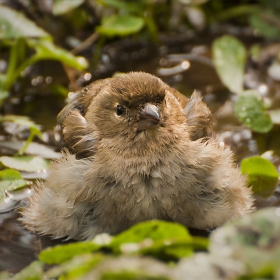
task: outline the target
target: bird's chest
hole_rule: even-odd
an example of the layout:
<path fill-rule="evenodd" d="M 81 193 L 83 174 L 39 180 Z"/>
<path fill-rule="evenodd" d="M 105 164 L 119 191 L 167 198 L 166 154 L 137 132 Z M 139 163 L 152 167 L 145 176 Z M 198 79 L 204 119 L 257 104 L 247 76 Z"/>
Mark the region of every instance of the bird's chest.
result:
<path fill-rule="evenodd" d="M 137 164 L 129 167 L 123 168 L 123 173 L 119 173 L 115 184 L 108 189 L 108 195 L 106 198 L 106 206 L 111 205 L 111 210 L 116 216 L 133 221 L 140 221 L 150 219 L 173 219 L 177 214 L 177 206 L 180 199 L 179 190 L 177 182 L 180 177 L 180 169 L 174 165 L 157 163 L 152 165 L 145 163 L 141 164 Z"/>

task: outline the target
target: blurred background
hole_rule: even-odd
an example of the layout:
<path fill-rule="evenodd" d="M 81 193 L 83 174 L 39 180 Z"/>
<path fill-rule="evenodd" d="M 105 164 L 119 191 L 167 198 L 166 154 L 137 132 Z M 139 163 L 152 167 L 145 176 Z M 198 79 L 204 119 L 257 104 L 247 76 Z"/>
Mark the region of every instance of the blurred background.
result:
<path fill-rule="evenodd" d="M 197 89 L 213 113 L 215 134 L 221 144 L 232 149 L 243 173 L 248 175 L 256 197 L 256 207 L 279 206 L 280 126 L 280 1 L 276 0 L 140 0 L 136 1 L 122 0 L 0 0 L 0 194 L 0 270 L 17 271 L 29 264 L 48 242 L 26 232 L 16 220 L 18 215 L 14 210 L 26 203 L 26 199 L 32 192 L 32 183 L 39 178 L 46 179 L 49 160 L 59 157 L 59 151 L 63 143 L 59 129 L 56 125 L 56 116 L 74 93 L 93 81 L 129 71 L 143 71 L 152 73 L 188 97 Z M 14 258 L 14 250 L 18 250 L 17 258 Z"/>

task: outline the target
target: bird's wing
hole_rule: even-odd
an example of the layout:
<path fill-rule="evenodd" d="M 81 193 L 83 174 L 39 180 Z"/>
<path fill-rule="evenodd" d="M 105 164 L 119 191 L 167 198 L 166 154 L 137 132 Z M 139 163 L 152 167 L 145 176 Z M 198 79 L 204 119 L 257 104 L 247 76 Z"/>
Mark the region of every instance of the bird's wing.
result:
<path fill-rule="evenodd" d="M 94 139 L 93 133 L 84 117 L 87 111 L 89 106 L 93 100 L 95 96 L 99 93 L 101 89 L 111 81 L 111 79 L 105 79 L 94 82 L 75 94 L 75 95 L 70 101 L 62 110 L 58 115 L 57 119 L 58 123 L 61 127 L 64 140 L 66 145 L 73 154 L 75 154 L 77 159 L 89 157 L 93 155 L 95 151 L 95 145 L 98 139 Z"/>
<path fill-rule="evenodd" d="M 208 136 L 208 130 L 212 130 L 212 114 L 206 103 L 202 101 L 202 96 L 195 90 L 189 99 L 184 95 L 179 92 L 174 88 L 168 87 L 168 90 L 177 98 L 185 112 L 186 116 L 187 123 L 190 131 L 190 138 L 194 141 Z"/>
<path fill-rule="evenodd" d="M 207 131 L 212 129 L 213 121 L 211 112 L 207 105 L 202 100 L 202 96 L 196 91 L 194 91 L 194 92 L 191 96 L 184 110 L 185 113 L 187 118 L 187 123 L 190 129 L 190 136 L 191 140 L 196 140 L 202 138 L 209 136 L 208 135 Z"/>

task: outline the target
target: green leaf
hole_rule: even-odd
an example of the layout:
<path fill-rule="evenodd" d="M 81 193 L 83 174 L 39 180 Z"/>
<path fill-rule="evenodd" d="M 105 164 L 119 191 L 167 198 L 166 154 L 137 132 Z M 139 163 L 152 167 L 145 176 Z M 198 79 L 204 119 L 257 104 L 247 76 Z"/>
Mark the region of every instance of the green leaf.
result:
<path fill-rule="evenodd" d="M 28 40 L 28 45 L 36 50 L 36 60 L 48 59 L 57 60 L 63 63 L 79 70 L 82 70 L 88 67 L 88 64 L 85 58 L 81 57 L 77 57 L 73 55 L 69 52 L 68 51 L 54 45 L 52 41 L 44 39 L 40 40 L 30 40 L 32 39 Z"/>
<path fill-rule="evenodd" d="M 49 270 L 46 274 L 46 279 L 55 279 L 59 276 L 59 280 L 63 280 L 78 279 L 78 277 L 84 275 L 94 268 L 98 263 L 104 259 L 104 256 L 101 254 L 86 254 L 78 256 L 77 256 L 66 262 Z"/>
<path fill-rule="evenodd" d="M 37 26 L 31 21 L 27 18 L 25 17 L 23 13 L 16 11 L 5 6 L 0 5 L 0 38 L 3 39 L 14 39 L 24 37 L 24 38 L 29 37 L 50 37 L 50 35 L 42 29 Z"/>
<path fill-rule="evenodd" d="M 5 199 L 5 194 L 4 192 L 5 190 L 12 191 L 23 187 L 27 185 L 27 181 L 21 178 L 23 177 L 21 175 L 18 171 L 11 169 L 0 170 L 0 204 L 3 203 L 4 197 Z"/>
<path fill-rule="evenodd" d="M 243 159 L 241 163 L 241 172 L 247 175 L 249 180 L 249 184 L 253 187 L 253 192 L 258 196 L 265 198 L 267 198 L 273 194 L 278 182 L 279 175 L 275 166 L 268 160 L 259 156 L 256 156 L 245 159 Z"/>
<path fill-rule="evenodd" d="M 83 254 L 91 252 L 98 250 L 100 246 L 92 242 L 75 242 L 77 243 L 72 243 L 64 245 L 58 245 L 54 247 L 48 248 L 42 251 L 39 255 L 39 259 L 43 262 L 49 264 L 59 264 L 68 260 L 74 257 L 74 256 Z"/>
<path fill-rule="evenodd" d="M 237 39 L 229 35 L 225 35 L 215 40 L 212 47 L 213 61 L 217 72 L 224 85 L 228 87 L 233 93 L 237 94 L 241 94 L 243 91 L 243 81 L 244 73 L 246 58 L 246 50 L 243 44 Z"/>
<path fill-rule="evenodd" d="M 194 249 L 205 250 L 208 248 L 208 239 L 201 237 L 192 238 L 188 237 L 182 238 L 173 237 L 172 239 L 166 239 L 152 243 L 151 246 L 147 246 L 141 250 L 140 248 L 140 253 L 153 256 L 160 259 L 167 260 L 179 259 L 180 258 L 192 256 Z M 141 243 L 140 246 L 141 248 Z"/>
<path fill-rule="evenodd" d="M 145 1 L 138 0 L 137 2 L 133 2 L 116 0 L 100 0 L 100 3 L 103 5 L 109 6 L 115 8 L 119 10 L 123 10 L 134 13 L 139 13 L 143 12 L 145 6 L 143 5 Z"/>
<path fill-rule="evenodd" d="M 129 269 L 125 270 L 119 271 L 108 271 L 103 272 L 101 279 L 102 280 L 147 280 L 171 280 L 170 277 L 166 276 L 158 275 L 152 275 L 148 273 L 146 273 L 142 271 L 137 270 L 135 271 L 129 271 Z"/>
<path fill-rule="evenodd" d="M 102 20 L 101 26 L 97 27 L 96 30 L 100 33 L 104 35 L 109 37 L 116 36 L 124 36 L 135 33 L 139 31 L 143 28 L 144 24 L 144 22 L 143 18 L 134 16 L 126 15 L 113 15 L 108 17 L 104 17 Z"/>
<path fill-rule="evenodd" d="M 278 39 L 280 35 L 280 28 L 275 25 L 275 26 L 268 21 L 265 21 L 263 17 L 268 17 L 273 23 L 274 19 L 276 22 L 279 21 L 279 17 L 269 12 L 260 11 L 259 13 L 255 13 L 250 16 L 249 20 L 252 27 L 257 30 L 260 34 L 266 38 L 274 39 Z"/>
<path fill-rule="evenodd" d="M 49 161 L 46 160 L 38 156 L 27 156 L 13 157 L 3 156 L 1 157 L 0 158 L 0 162 L 7 167 L 23 171 L 32 172 L 36 172 L 42 170 L 48 169 L 49 165 Z"/>
<path fill-rule="evenodd" d="M 139 223 L 133 226 L 129 229 L 125 231 L 114 237 L 108 247 L 112 248 L 114 252 L 120 253 L 123 249 L 123 244 L 134 243 L 138 244 L 143 241 L 139 248 L 144 245 L 142 244 L 148 243 L 148 246 L 151 246 L 155 241 L 174 240 L 182 238 L 191 242 L 192 238 L 185 227 L 179 224 L 163 221 L 151 220 L 153 221 L 148 221 Z"/>
<path fill-rule="evenodd" d="M 25 268 L 20 272 L 14 275 L 13 280 L 42 280 L 43 278 L 43 265 L 42 263 L 38 261 L 33 261 L 29 266 Z"/>
<path fill-rule="evenodd" d="M 235 105 L 235 113 L 238 119 L 248 127 L 252 129 L 253 131 L 261 133 L 265 133 L 271 130 L 273 126 L 273 124 L 269 115 L 266 111 L 263 103 L 257 96 L 253 95 L 249 94 L 251 95 L 243 95 L 239 97 Z"/>
<path fill-rule="evenodd" d="M 58 15 L 63 14 L 72 10 L 73 9 L 74 9 L 81 5 L 85 0 L 70 0 L 72 1 L 66 0 L 54 0 L 53 5 L 53 9 L 52 11 L 54 15 Z"/>

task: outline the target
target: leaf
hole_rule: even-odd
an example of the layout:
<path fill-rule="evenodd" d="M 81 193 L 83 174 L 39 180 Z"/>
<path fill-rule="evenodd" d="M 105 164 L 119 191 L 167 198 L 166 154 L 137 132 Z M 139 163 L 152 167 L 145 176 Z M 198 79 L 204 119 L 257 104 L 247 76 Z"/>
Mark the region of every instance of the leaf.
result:
<path fill-rule="evenodd" d="M 11 169 L 0 170 L 0 204 L 3 203 L 4 197 L 5 199 L 5 194 L 4 192 L 5 190 L 12 191 L 23 187 L 27 185 L 27 181 L 23 179 L 21 175 L 18 171 Z"/>
<path fill-rule="evenodd" d="M 113 15 L 108 17 L 104 17 L 102 20 L 101 26 L 100 26 L 95 29 L 100 33 L 109 37 L 116 36 L 124 36 L 135 33 L 139 31 L 143 28 L 144 24 L 144 22 L 143 18 L 129 15 Z"/>
<path fill-rule="evenodd" d="M 29 266 L 25 268 L 20 272 L 14 275 L 13 280 L 42 280 L 43 278 L 43 265 L 42 263 L 38 261 L 33 261 Z"/>
<path fill-rule="evenodd" d="M 245 159 L 243 159 L 241 163 L 241 172 L 247 175 L 249 180 L 249 184 L 253 187 L 253 191 L 256 195 L 264 198 L 268 198 L 273 194 L 278 182 L 279 175 L 275 166 L 268 160 L 259 156 L 256 156 Z"/>
<path fill-rule="evenodd" d="M 280 229 L 279 208 L 273 207 L 270 208 L 262 209 L 247 215 L 233 222 L 227 223 L 213 232 L 210 237 L 210 255 L 215 256 L 218 261 L 221 261 L 221 265 L 231 260 L 231 264 L 240 269 L 234 270 L 240 274 L 263 273 L 266 269 L 275 271 L 279 269 L 280 253 Z M 231 279 L 278 279 L 273 277 L 243 277 L 237 277 L 237 275 Z M 228 266 L 224 268 L 230 268 Z"/>
<path fill-rule="evenodd" d="M 278 26 L 270 23 L 275 21 L 279 21 L 279 17 L 276 16 L 276 15 L 266 11 L 260 11 L 259 13 L 255 13 L 251 15 L 249 19 L 250 23 L 251 26 L 256 30 L 263 36 L 266 38 L 273 39 L 278 39 L 280 35 L 280 30 Z M 265 17 L 270 19 L 271 22 L 268 21 L 265 21 Z"/>
<path fill-rule="evenodd" d="M 27 156 L 13 157 L 4 156 L 0 157 L 0 162 L 7 167 L 12 168 L 23 171 L 32 172 L 36 172 L 40 170 L 43 170 L 48 169 L 49 165 L 48 161 L 38 156 Z"/>
<path fill-rule="evenodd" d="M 73 9 L 74 9 L 81 5 L 86 0 L 70 0 L 72 1 L 66 0 L 54 0 L 53 4 L 53 8 L 52 12 L 54 15 L 58 15 L 63 14 L 72 10 Z"/>
<path fill-rule="evenodd" d="M 40 127 L 33 122 L 30 118 L 26 116 L 12 115 L 3 115 L 5 116 L 0 116 L 0 122 L 12 122 L 21 125 L 25 126 L 32 130 L 35 135 L 41 135 Z"/>
<path fill-rule="evenodd" d="M 69 52 L 68 51 L 54 45 L 52 41 L 44 39 L 40 40 L 30 40 L 32 39 L 28 40 L 28 45 L 36 50 L 36 60 L 44 59 L 48 59 L 57 60 L 63 63 L 79 70 L 82 70 L 88 67 L 88 64 L 85 58 L 81 57 L 77 57 L 73 55 Z"/>
<path fill-rule="evenodd" d="M 59 280 L 79 279 L 77 278 L 87 273 L 91 270 L 100 262 L 105 258 L 102 254 L 85 254 L 83 255 L 77 256 L 67 262 L 64 263 L 49 270 L 46 274 L 46 279 L 55 279 L 59 276 Z"/>
<path fill-rule="evenodd" d="M 134 13 L 141 12 L 143 13 L 144 9 L 144 5 L 146 1 L 140 0 L 139 0 L 136 2 L 132 2 L 116 0 L 100 0 L 100 3 L 103 5 L 109 6 L 115 8 L 119 10 L 123 10 Z"/>
<path fill-rule="evenodd" d="M 0 38 L 3 39 L 11 39 L 31 37 L 50 37 L 50 35 L 42 29 L 40 28 L 27 18 L 25 17 L 23 13 L 14 10 L 2 5 L 0 5 Z"/>
<path fill-rule="evenodd" d="M 39 260 L 40 260 L 45 263 L 50 264 L 59 264 L 68 260 L 74 257 L 75 256 L 91 252 L 98 250 L 100 246 L 92 242 L 75 242 L 77 243 L 72 243 L 64 245 L 58 245 L 54 247 L 48 248 L 42 251 L 39 255 Z"/>
<path fill-rule="evenodd" d="M 202 237 L 190 238 L 189 237 L 181 238 L 174 237 L 171 239 L 166 239 L 152 243 L 151 246 L 148 246 L 142 249 L 140 249 L 140 253 L 153 256 L 160 259 L 167 260 L 172 260 L 192 256 L 194 249 L 206 250 L 208 246 L 208 239 Z M 141 243 L 140 246 L 141 248 Z"/>
<path fill-rule="evenodd" d="M 265 133 L 271 130 L 273 126 L 273 124 L 269 115 L 266 111 L 263 102 L 254 95 L 243 95 L 238 98 L 238 99 L 235 105 L 235 113 L 238 119 L 248 127 L 252 129 L 253 131 L 261 133 Z"/>
<path fill-rule="evenodd" d="M 182 238 L 191 242 L 192 238 L 185 227 L 179 224 L 163 221 L 151 220 L 153 221 L 148 221 L 139 223 L 133 226 L 129 229 L 125 231 L 114 237 L 108 247 L 112 248 L 114 252 L 120 253 L 123 249 L 122 245 L 132 243 L 132 246 L 135 242 L 137 246 L 137 244 L 143 241 L 139 248 L 146 242 L 150 246 L 156 241 L 160 241 L 178 239 Z"/>
<path fill-rule="evenodd" d="M 228 87 L 233 93 L 237 94 L 241 94 L 243 91 L 243 81 L 244 73 L 246 58 L 246 50 L 243 44 L 237 39 L 229 35 L 225 35 L 215 40 L 212 47 L 213 61 L 217 72 L 224 85 Z"/>

